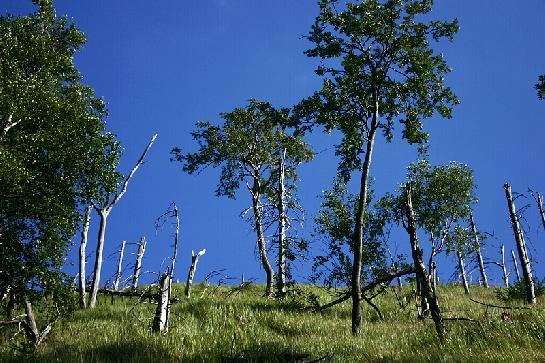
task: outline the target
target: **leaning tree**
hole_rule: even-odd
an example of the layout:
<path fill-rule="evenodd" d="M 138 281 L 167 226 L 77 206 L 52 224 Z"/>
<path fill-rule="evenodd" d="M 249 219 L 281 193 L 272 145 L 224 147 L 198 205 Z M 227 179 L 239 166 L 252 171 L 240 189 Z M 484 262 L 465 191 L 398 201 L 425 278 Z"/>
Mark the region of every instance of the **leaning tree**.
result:
<path fill-rule="evenodd" d="M 305 53 L 309 56 L 321 58 L 322 63 L 315 72 L 324 78 L 322 89 L 313 96 L 301 102 L 297 108 L 300 126 L 312 127 L 320 124 L 327 131 L 339 130 L 343 140 L 337 145 L 336 152 L 340 157 L 339 174 L 347 180 L 356 172 L 360 173 L 358 201 L 354 217 L 352 240 L 353 247 L 351 284 L 352 296 L 352 333 L 357 334 L 361 324 L 361 270 L 365 244 L 364 235 L 371 163 L 377 135 L 382 133 L 388 142 L 392 140 L 395 122 L 399 121 L 403 126 L 403 137 L 410 143 L 422 143 L 429 137 L 423 130 L 422 120 L 433 115 L 436 110 L 442 117 L 450 117 L 452 108 L 458 101 L 451 89 L 445 86 L 444 77 L 450 70 L 443 57 L 431 48 L 430 41 L 438 41 L 444 38 L 451 40 L 458 29 L 457 21 L 432 21 L 425 19 L 432 8 L 432 0 L 371 0 L 343 3 L 333 0 L 323 0 L 319 2 L 320 12 L 307 38 L 315 45 Z"/>
<path fill-rule="evenodd" d="M 251 197 L 251 207 L 260 260 L 266 274 L 266 296 L 274 295 L 274 271 L 268 255 L 265 233 L 266 206 L 267 196 L 271 194 L 271 189 L 276 185 L 279 174 L 278 169 L 281 164 L 284 169 L 284 178 L 295 181 L 297 177 L 294 167 L 298 164 L 312 158 L 312 152 L 296 132 L 290 133 L 288 127 L 290 109 L 276 109 L 266 102 L 251 100 L 245 108 L 235 108 L 232 112 L 220 114 L 224 121 L 223 125 L 216 126 L 206 122 L 197 122 L 197 131 L 191 133 L 199 145 L 199 151 L 185 154 L 178 147 L 172 150 L 173 158 L 182 163 L 183 170 L 191 174 L 208 166 L 221 167 L 221 174 L 215 195 L 234 198 L 241 185 L 245 185 Z"/>

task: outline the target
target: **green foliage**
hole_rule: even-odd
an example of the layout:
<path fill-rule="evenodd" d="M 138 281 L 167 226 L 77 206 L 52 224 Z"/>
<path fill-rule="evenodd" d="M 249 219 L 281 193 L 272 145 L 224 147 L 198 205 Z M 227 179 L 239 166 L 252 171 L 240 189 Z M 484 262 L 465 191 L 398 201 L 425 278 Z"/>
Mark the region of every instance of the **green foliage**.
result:
<path fill-rule="evenodd" d="M 538 98 L 541 100 L 544 100 L 545 98 L 545 75 L 540 75 L 538 79 L 538 83 L 534 86 L 537 91 Z"/>
<path fill-rule="evenodd" d="M 313 266 L 313 280 L 322 282 L 331 287 L 336 286 L 349 286 L 352 272 L 353 234 L 354 218 L 357 205 L 357 195 L 349 194 L 343 182 L 338 178 L 331 189 L 323 193 L 321 207 L 318 215 L 315 220 L 317 236 L 325 243 L 326 254 L 315 256 Z M 387 216 L 382 210 L 369 209 L 365 214 L 364 235 L 364 247 L 362 257 L 362 283 L 366 283 L 386 268 L 385 253 L 385 242 L 387 238 L 386 230 Z"/>
<path fill-rule="evenodd" d="M 451 40 L 458 29 L 458 21 L 418 21 L 431 11 L 432 2 L 420 0 L 392 0 L 386 1 L 368 0 L 355 3 L 349 2 L 345 5 L 335 0 L 321 0 L 320 13 L 307 37 L 315 46 L 305 52 L 308 56 L 321 58 L 324 62 L 316 71 L 324 80 L 322 89 L 298 105 L 295 113 L 302 127 L 311 127 L 317 124 L 323 126 L 326 131 L 339 130 L 343 137 L 335 152 L 340 156 L 339 172 L 342 177 L 348 178 L 351 171 L 360 168 L 362 163 L 361 156 L 365 151 L 364 144 L 377 130 L 381 130 L 388 141 L 392 140 L 395 121 L 399 121 L 403 126 L 403 137 L 410 143 L 424 143 L 428 137 L 421 121 L 437 112 L 444 117 L 451 117 L 452 107 L 459 102 L 450 88 L 444 85 L 444 77 L 450 70 L 443 57 L 432 50 L 430 43 L 444 38 Z"/>
<path fill-rule="evenodd" d="M 526 286 L 523 279 L 505 288 L 496 288 L 496 298 L 501 301 L 505 303 L 511 303 L 515 301 L 521 302 L 525 302 L 527 298 L 527 293 Z M 540 280 L 538 279 L 534 279 L 534 292 L 536 297 L 542 296 L 545 292 L 545 279 Z"/>
<path fill-rule="evenodd" d="M 87 198 L 89 180 L 101 178 L 102 170 L 88 167 L 98 154 L 102 155 L 105 144 L 113 141 L 113 135 L 104 134 L 105 105 L 101 99 L 96 98 L 92 89 L 81 83 L 81 76 L 73 62 L 74 55 L 85 42 L 84 34 L 66 18 L 55 18 L 52 1 L 35 1 L 38 10 L 31 15 L 18 17 L 0 16 L 0 267 L 0 296 L 9 290 L 20 299 L 31 290 L 61 296 L 65 280 L 59 270 L 64 260 L 68 244 L 76 229 L 80 216 L 81 203 Z"/>

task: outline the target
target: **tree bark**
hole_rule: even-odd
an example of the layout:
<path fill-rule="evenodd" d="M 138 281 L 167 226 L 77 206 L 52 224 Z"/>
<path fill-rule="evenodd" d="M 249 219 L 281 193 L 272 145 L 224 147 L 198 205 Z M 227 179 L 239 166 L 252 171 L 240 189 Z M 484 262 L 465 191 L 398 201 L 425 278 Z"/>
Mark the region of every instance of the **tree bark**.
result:
<path fill-rule="evenodd" d="M 531 267 L 531 263 L 528 255 L 525 241 L 522 229 L 516 211 L 515 205 L 512 196 L 511 188 L 509 184 L 505 182 L 504 187 L 508 204 L 511 222 L 516 242 L 526 288 L 527 300 L 528 304 L 535 304 L 536 300 L 534 288 L 534 284 Z"/>
<path fill-rule="evenodd" d="M 118 261 L 117 270 L 116 276 L 113 288 L 116 292 L 119 288 L 120 280 L 121 280 L 123 259 L 126 242 L 127 241 L 123 240 L 120 249 L 120 253 Z"/>
<path fill-rule="evenodd" d="M 255 228 L 257 236 L 258 251 L 259 251 L 261 262 L 266 274 L 266 296 L 270 297 L 274 296 L 274 272 L 268 258 L 265 239 L 263 230 L 261 208 L 260 198 L 259 181 L 254 178 L 252 190 L 252 205 L 255 222 Z"/>
<path fill-rule="evenodd" d="M 506 266 L 505 259 L 505 247 L 502 243 L 501 248 L 501 252 L 502 260 L 501 265 L 503 274 L 503 278 L 505 287 L 509 287 L 509 277 Z"/>
<path fill-rule="evenodd" d="M 161 276 L 160 283 L 160 288 L 159 299 L 156 310 L 152 326 L 152 330 L 156 332 L 168 332 L 168 325 L 170 305 L 171 279 L 170 273 L 166 273 Z"/>
<path fill-rule="evenodd" d="M 187 298 L 190 298 L 193 281 L 198 262 L 201 256 L 205 254 L 206 250 L 207 249 L 203 249 L 196 254 L 192 251 L 192 260 L 187 279 L 185 289 L 185 294 Z"/>
<path fill-rule="evenodd" d="M 99 289 L 100 280 L 102 263 L 103 259 L 103 252 L 105 239 L 105 235 L 109 211 L 105 210 L 100 210 L 98 214 L 99 214 L 100 220 L 96 253 L 95 260 L 93 281 L 92 282 L 92 287 L 89 305 L 90 308 L 94 308 L 96 305 L 97 294 Z"/>
<path fill-rule="evenodd" d="M 485 268 L 484 261 L 481 250 L 480 243 L 476 227 L 473 216 L 474 215 L 470 214 L 470 223 L 472 228 L 478 260 L 480 274 L 483 285 L 485 288 L 489 288 L 489 285 L 487 277 Z"/>
<path fill-rule="evenodd" d="M 280 296 L 283 296 L 286 292 L 286 250 L 285 252 L 286 244 L 286 223 L 285 192 L 285 157 L 286 149 L 284 148 L 280 155 L 279 170 L 279 184 L 278 219 L 278 273 L 277 277 L 278 283 L 277 291 Z"/>
<path fill-rule="evenodd" d="M 411 246 L 411 252 L 416 272 L 417 279 L 420 283 L 421 292 L 429 304 L 431 314 L 439 340 L 444 341 L 444 324 L 438 300 L 435 292 L 432 288 L 429 277 L 427 273 L 423 258 L 423 252 L 419 245 L 417 233 L 417 227 L 415 215 L 412 203 L 412 194 L 410 186 L 407 185 L 405 207 L 405 211 L 407 222 L 405 227 L 409 235 Z"/>
<path fill-rule="evenodd" d="M 144 236 L 140 240 L 134 268 L 133 277 L 132 290 L 136 290 L 138 286 L 139 277 L 141 272 L 142 262 L 143 257 L 145 252 L 147 242 Z"/>
<path fill-rule="evenodd" d="M 520 274 L 519 270 L 518 265 L 515 254 L 513 250 L 511 250 L 511 255 L 514 266 L 515 274 L 516 272 L 517 282 L 521 281 L 520 280 Z"/>
<path fill-rule="evenodd" d="M 86 279 L 86 247 L 88 240 L 88 236 L 92 206 L 88 205 L 85 211 L 82 228 L 81 235 L 81 240 L 79 252 L 79 303 L 81 308 L 87 308 Z"/>
<path fill-rule="evenodd" d="M 457 253 L 459 268 L 464 289 L 465 294 L 469 294 L 469 287 L 466 274 L 465 267 L 464 259 L 461 252 L 458 249 Z"/>
<path fill-rule="evenodd" d="M 542 223 L 544 230 L 545 228 L 545 213 L 543 205 L 543 196 L 538 191 L 537 196 L 537 202 L 539 210 Z"/>
<path fill-rule="evenodd" d="M 360 182 L 360 191 L 358 201 L 353 238 L 353 258 L 351 287 L 352 297 L 352 305 L 351 320 L 352 334 L 357 335 L 360 329 L 362 320 L 361 305 L 362 296 L 361 293 L 361 275 L 363 248 L 363 234 L 364 218 L 367 204 L 369 176 L 376 133 L 378 126 L 379 119 L 378 98 L 376 94 L 376 90 L 374 90 L 373 99 L 374 97 L 374 109 L 373 116 L 367 138 L 365 157 L 362 166 L 362 172 Z"/>

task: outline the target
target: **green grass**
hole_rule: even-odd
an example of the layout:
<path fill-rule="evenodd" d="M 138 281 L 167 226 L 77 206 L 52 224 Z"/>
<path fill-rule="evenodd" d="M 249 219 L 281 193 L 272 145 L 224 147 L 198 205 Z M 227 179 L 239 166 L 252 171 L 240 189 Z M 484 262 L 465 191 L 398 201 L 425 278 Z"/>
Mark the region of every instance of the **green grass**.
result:
<path fill-rule="evenodd" d="M 22 334 L 11 340 L 12 332 L 5 328 L 1 334 L 0 361 L 61 362 L 189 362 L 308 361 L 328 356 L 337 362 L 533 362 L 545 362 L 545 302 L 542 298 L 531 310 L 513 310 L 508 321 L 501 321 L 501 309 L 487 309 L 470 301 L 458 286 L 443 286 L 439 288 L 441 306 L 446 317 L 469 317 L 479 322 L 447 321 L 447 341 L 442 345 L 438 342 L 431 320 L 418 321 L 413 300 L 406 309 L 401 309 L 393 293 L 389 291 L 375 300 L 384 315 L 384 320 L 380 320 L 370 306 L 364 305 L 364 320 L 361 334 L 354 338 L 350 333 L 350 306 L 348 302 L 320 313 L 299 309 L 304 297 L 290 298 L 283 302 L 262 298 L 263 286 L 251 286 L 242 293 L 228 296 L 229 288 L 214 289 L 197 286 L 191 299 L 172 305 L 170 332 L 163 335 L 150 332 L 150 328 L 155 306 L 147 303 L 138 303 L 138 299 L 117 298 L 112 306 L 110 297 L 102 297 L 96 309 L 78 311 L 69 318 L 58 323 L 46 340 L 33 355 L 21 355 L 15 348 L 23 339 Z M 474 288 L 469 296 L 478 300 L 503 305 L 496 299 L 494 289 Z M 322 304 L 329 300 L 327 293 L 315 287 L 305 286 L 300 288 L 304 293 L 317 293 Z M 175 296 L 182 296 L 182 286 L 175 286 Z M 400 293 L 409 297 L 409 287 Z"/>

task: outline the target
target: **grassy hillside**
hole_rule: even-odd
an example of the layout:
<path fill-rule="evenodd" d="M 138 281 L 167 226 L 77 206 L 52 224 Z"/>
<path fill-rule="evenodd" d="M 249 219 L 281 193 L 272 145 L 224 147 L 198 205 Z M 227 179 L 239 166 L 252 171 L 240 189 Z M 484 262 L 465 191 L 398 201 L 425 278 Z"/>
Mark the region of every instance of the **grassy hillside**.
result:
<path fill-rule="evenodd" d="M 13 355 L 13 350 L 20 338 L 10 339 L 12 333 L 5 329 L 1 332 L 0 361 L 65 362 L 181 362 L 220 361 L 231 362 L 254 361 L 293 361 L 308 362 L 327 357 L 336 362 L 360 361 L 371 362 L 446 362 L 457 361 L 480 362 L 545 362 L 545 301 L 541 299 L 536 307 L 529 310 L 512 310 L 507 321 L 500 319 L 503 310 L 481 306 L 470 301 L 458 286 L 440 286 L 439 290 L 442 307 L 446 317 L 469 317 L 478 322 L 449 320 L 447 324 L 448 338 L 443 346 L 438 343 L 431 320 L 418 321 L 413 300 L 405 309 L 401 309 L 393 292 L 389 291 L 375 300 L 385 318 L 381 321 L 374 311 L 366 304 L 362 334 L 355 338 L 350 333 L 350 308 L 348 302 L 320 313 L 302 310 L 301 306 L 310 293 L 318 294 L 321 304 L 329 300 L 329 296 L 318 288 L 308 286 L 300 288 L 301 293 L 282 302 L 262 298 L 263 287 L 254 285 L 237 294 L 230 294 L 231 288 L 219 288 L 196 286 L 192 299 L 172 305 L 170 333 L 163 335 L 151 333 L 150 327 L 155 305 L 140 302 L 136 299 L 116 298 L 112 305 L 110 298 L 102 297 L 96 310 L 78 311 L 68 319 L 59 322 L 45 342 L 33 356 Z M 501 304 L 495 297 L 494 289 L 474 288 L 470 296 L 477 300 Z M 175 296 L 182 296 L 182 286 L 175 285 Z M 411 294 L 408 286 L 400 294 L 407 296 Z"/>

